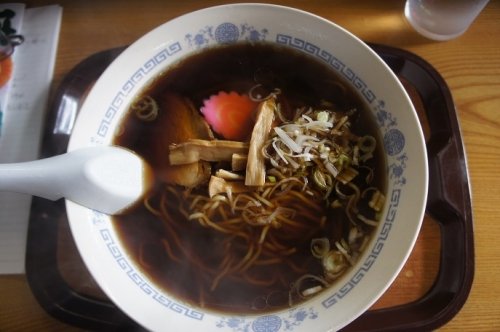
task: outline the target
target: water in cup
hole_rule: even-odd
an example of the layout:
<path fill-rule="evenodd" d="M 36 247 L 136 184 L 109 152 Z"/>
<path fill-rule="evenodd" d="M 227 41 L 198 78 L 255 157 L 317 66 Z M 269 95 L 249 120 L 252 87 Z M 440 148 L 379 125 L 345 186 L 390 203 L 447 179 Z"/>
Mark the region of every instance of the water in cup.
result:
<path fill-rule="evenodd" d="M 405 7 L 405 16 L 409 22 L 417 32 L 428 38 L 441 41 L 456 38 L 464 33 L 486 5 L 489 0 L 407 0 Z"/>

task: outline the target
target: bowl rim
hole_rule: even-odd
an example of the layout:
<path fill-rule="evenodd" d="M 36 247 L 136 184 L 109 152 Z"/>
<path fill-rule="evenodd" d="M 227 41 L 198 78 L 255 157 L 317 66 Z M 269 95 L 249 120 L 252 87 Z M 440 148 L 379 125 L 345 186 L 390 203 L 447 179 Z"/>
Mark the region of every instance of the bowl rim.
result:
<path fill-rule="evenodd" d="M 378 62 L 377 65 L 385 68 L 386 74 L 406 97 L 412 111 L 408 116 L 417 124 L 417 138 L 412 137 L 416 146 L 422 150 L 420 163 L 422 167 L 423 186 L 420 188 L 422 196 L 420 201 L 416 203 L 420 208 L 420 213 L 415 219 L 421 220 L 414 224 L 413 238 L 409 239 L 408 247 L 398 265 L 391 270 L 391 276 L 386 276 L 386 282 L 384 286 L 379 288 L 376 292 L 382 294 L 389 287 L 403 266 L 410 254 L 417 237 L 423 217 L 428 184 L 427 158 L 423 136 L 416 114 L 410 99 L 400 82 L 392 71 L 378 55 L 361 40 L 345 29 L 332 22 L 321 17 L 303 10 L 279 5 L 247 3 L 229 4 L 205 8 L 185 14 L 166 22 L 147 33 L 128 48 L 107 68 L 90 93 L 87 100 L 80 110 L 84 111 L 93 103 L 92 99 L 95 94 L 94 89 L 99 89 L 113 73 L 116 64 L 124 62 L 137 47 L 149 39 L 152 34 L 162 31 L 175 23 L 182 22 L 194 16 L 210 12 L 240 9 L 274 10 L 285 11 L 290 15 L 304 16 L 308 20 L 318 20 L 339 31 L 350 39 L 354 40 L 369 54 L 372 61 Z M 145 324 L 144 315 L 140 315 L 130 312 L 130 308 L 122 307 L 122 300 L 116 296 L 114 291 L 104 275 L 94 269 L 96 257 L 90 257 L 84 254 L 87 246 L 79 236 L 82 228 L 78 224 L 76 215 L 83 214 L 90 219 L 95 218 L 97 214 L 67 201 L 68 218 L 73 236 L 85 263 L 98 283 L 109 297 L 124 311 L 140 323 Z M 82 123 L 79 117 L 74 129 L 76 134 L 71 136 L 68 151 L 72 150 L 82 146 L 82 137 L 88 136 L 88 132 Z M 357 313 L 350 318 L 343 321 L 342 326 L 344 326 L 353 320 L 372 305 L 380 296 L 364 295 L 365 300 L 364 305 L 358 307 Z M 88 141 L 84 144 L 93 145 L 108 144 L 104 141 Z M 352 278 L 351 274 L 343 276 L 342 280 Z M 365 259 L 370 254 L 365 252 L 360 260 Z M 81 112 L 85 117 L 87 113 Z M 384 214 L 388 213 L 384 209 Z M 376 240 L 372 238 L 371 242 Z"/>

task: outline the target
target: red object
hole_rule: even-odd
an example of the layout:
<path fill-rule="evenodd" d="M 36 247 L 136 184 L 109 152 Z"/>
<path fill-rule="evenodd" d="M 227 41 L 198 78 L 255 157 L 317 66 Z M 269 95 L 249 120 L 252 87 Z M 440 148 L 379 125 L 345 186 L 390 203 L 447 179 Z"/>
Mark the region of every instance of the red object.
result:
<path fill-rule="evenodd" d="M 8 57 L 0 62 L 0 88 L 4 86 L 10 79 L 12 74 L 13 67 L 13 63 L 11 57 Z"/>
<path fill-rule="evenodd" d="M 224 137 L 225 139 L 243 141 L 247 139 L 252 131 L 255 120 L 255 112 L 257 103 L 251 100 L 248 96 L 239 94 L 235 92 L 225 93 L 227 92 L 220 92 L 216 95 L 213 95 L 208 99 L 204 101 L 204 106 L 200 109 L 208 123 L 216 133 Z"/>

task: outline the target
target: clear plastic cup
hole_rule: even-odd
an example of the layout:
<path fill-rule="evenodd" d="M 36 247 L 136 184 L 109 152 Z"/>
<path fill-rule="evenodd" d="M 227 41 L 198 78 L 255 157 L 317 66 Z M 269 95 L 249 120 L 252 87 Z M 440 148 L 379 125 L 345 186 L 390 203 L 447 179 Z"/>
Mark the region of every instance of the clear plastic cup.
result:
<path fill-rule="evenodd" d="M 442 41 L 456 38 L 464 33 L 486 5 L 489 0 L 407 0 L 405 7 L 405 16 L 414 29 L 425 37 L 435 40 Z"/>

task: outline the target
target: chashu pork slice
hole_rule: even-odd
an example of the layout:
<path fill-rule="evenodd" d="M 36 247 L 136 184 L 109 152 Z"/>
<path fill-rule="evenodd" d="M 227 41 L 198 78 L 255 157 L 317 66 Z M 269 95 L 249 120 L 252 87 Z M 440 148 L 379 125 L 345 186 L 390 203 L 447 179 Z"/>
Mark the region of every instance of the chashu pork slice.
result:
<path fill-rule="evenodd" d="M 157 124 L 156 137 L 152 146 L 156 157 L 157 165 L 152 165 L 157 171 L 157 175 L 160 180 L 170 184 L 177 184 L 186 187 L 193 187 L 201 183 L 208 182 L 211 173 L 210 164 L 205 161 L 198 161 L 182 165 L 171 165 L 169 159 L 169 146 L 174 143 L 179 142 L 183 142 L 192 139 L 202 139 L 209 140 L 213 139 L 213 134 L 205 120 L 190 101 L 177 95 L 171 93 L 167 93 L 158 101 L 161 111 L 157 119 Z"/>

